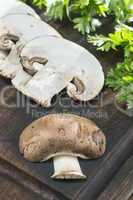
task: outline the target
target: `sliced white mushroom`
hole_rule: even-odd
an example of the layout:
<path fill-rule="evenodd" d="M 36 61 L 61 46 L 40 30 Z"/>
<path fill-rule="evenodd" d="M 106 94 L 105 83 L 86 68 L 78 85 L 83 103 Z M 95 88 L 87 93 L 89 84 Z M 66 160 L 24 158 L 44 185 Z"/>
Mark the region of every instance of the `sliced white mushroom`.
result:
<path fill-rule="evenodd" d="M 1 0 L 0 3 L 0 21 L 2 21 L 2 18 L 8 16 L 6 15 L 17 14 L 21 15 L 19 14 L 31 15 L 37 18 L 38 19 L 40 19 L 39 15 L 37 15 L 35 11 L 29 6 L 20 1 L 16 0 L 11 0 L 5 1 Z M 7 72 L 8 70 L 9 69 L 4 70 L 6 71 L 2 73 L 1 69 L 3 68 L 3 64 L 5 67 L 6 63 L 4 61 L 8 55 L 10 53 L 5 50 L 11 50 L 11 49 L 13 45 L 15 41 L 16 43 L 16 38 L 18 41 L 18 37 L 15 37 L 15 35 L 11 35 L 4 32 L 4 35 L 2 35 L 3 29 L 2 22 L 0 22 L 1 26 L 0 27 L 0 46 L 1 46 L 3 50 L 0 50 L 0 74 L 7 77 L 10 77 Z M 9 60 L 8 58 L 7 62 L 8 64 L 8 60 Z M 15 20 L 13 23 L 14 24 Z M 5 75 L 7 74 L 7 76 Z M 11 56 L 10 57 L 11 59 Z"/>
<path fill-rule="evenodd" d="M 92 121 L 85 118 L 70 114 L 52 114 L 39 119 L 32 123 L 26 128 L 25 128 L 20 137 L 20 144 L 19 142 L 20 151 L 24 156 L 28 160 L 34 162 L 40 162 L 45 161 L 53 157 L 54 165 L 54 174 L 50 177 L 57 179 L 82 179 L 86 178 L 81 169 L 78 161 L 77 157 L 84 159 L 95 159 L 100 157 L 104 154 L 106 147 L 106 139 L 103 133 Z"/>
<path fill-rule="evenodd" d="M 1 51 L 1 55 L 4 55 L 2 56 L 0 56 L 0 75 L 1 75 L 8 78 L 13 78 L 16 74 L 20 67 L 22 68 L 21 64 L 20 66 L 19 56 L 17 56 L 16 48 L 14 47 L 10 54 L 8 55 L 9 54 L 5 51 Z M 3 59 L 1 58 L 3 57 Z"/>
<path fill-rule="evenodd" d="M 16 5 L 17 1 L 15 0 L 10 0 L 6 1 L 8 0 L 3 1 L 5 0 L 0 0 L 0 17 L 6 15 L 11 8 L 15 6 L 13 5 Z"/>
<path fill-rule="evenodd" d="M 70 41 L 66 40 L 62 38 L 46 37 L 41 37 L 31 41 L 22 49 L 21 54 L 21 59 L 25 58 L 29 59 L 40 58 L 47 58 L 48 61 L 46 65 L 42 65 L 42 69 L 35 74 L 23 88 L 22 92 L 24 91 L 25 94 L 41 104 L 46 107 L 51 105 L 50 103 L 53 96 L 61 91 L 67 87 L 67 91 L 70 96 L 75 99 L 86 101 L 92 99 L 99 94 L 103 86 L 104 82 L 104 75 L 100 64 L 95 57 L 82 47 Z M 33 66 L 38 65 L 36 61 Z M 70 82 L 73 80 L 73 83 Z"/>
<path fill-rule="evenodd" d="M 17 52 L 19 50 L 14 50 L 16 45 L 16 49 L 20 48 L 20 46 L 24 44 L 29 40 L 32 40 L 33 38 L 37 38 L 43 35 L 46 36 L 50 35 L 53 36 L 57 37 L 61 37 L 61 36 L 56 30 L 46 23 L 37 19 L 32 16 L 28 15 L 13 14 L 4 17 L 0 19 L 0 48 L 2 52 L 2 49 L 5 53 L 10 55 L 6 58 L 8 59 L 5 58 L 5 62 L 3 62 L 3 65 L 0 65 L 0 70 L 1 75 L 8 77 L 10 77 L 13 75 L 9 73 L 12 69 L 8 71 L 9 67 L 7 67 L 10 62 L 11 66 L 15 65 L 16 68 L 16 63 L 17 61 L 18 63 L 18 58 L 19 52 Z M 36 70 L 40 70 L 38 69 L 34 69 L 34 66 L 32 66 L 32 69 L 36 71 Z M 30 63 L 28 64 L 33 63 L 32 59 Z M 18 43 L 20 43 L 21 40 L 21 45 Z M 16 52 L 18 53 L 16 54 L 15 54 Z M 46 63 L 46 58 L 45 61 Z"/>
<path fill-rule="evenodd" d="M 47 36 L 47 35 L 61 37 L 61 36 L 56 30 L 46 23 L 29 15 L 15 14 L 11 14 L 13 15 L 8 15 L 0 19 L 0 49 L 6 50 L 5 49 L 5 44 L 10 41 L 14 43 L 14 42 L 18 42 L 16 41 L 17 37 L 18 39 L 23 41 L 26 42 L 33 39 L 44 35 Z M 7 49 L 11 48 L 11 45 L 9 44 L 10 46 L 7 45 Z"/>
<path fill-rule="evenodd" d="M 17 72 L 17 73 L 11 81 L 13 85 L 14 85 L 17 90 L 22 91 L 23 91 L 23 94 L 28 96 L 23 89 L 24 87 L 31 78 L 31 76 L 23 70 L 24 69 L 20 66 L 18 71 Z"/>
<path fill-rule="evenodd" d="M 66 67 L 61 66 L 63 67 L 61 69 L 60 67 L 53 65 L 54 66 L 47 64 L 49 65 L 45 65 L 44 69 L 41 70 L 32 77 L 29 80 L 29 81 L 19 87 L 18 82 L 16 85 L 16 81 L 12 80 L 13 85 L 20 91 L 27 96 L 28 96 L 33 99 L 38 103 L 45 107 L 50 107 L 51 105 L 52 98 L 56 95 L 67 86 L 72 79 L 73 77 L 71 74 L 67 75 L 66 72 Z M 18 77 L 18 74 L 16 74 L 16 78 L 15 79 Z M 20 77 L 19 78 L 20 80 Z"/>
<path fill-rule="evenodd" d="M 2 65 L 5 60 L 6 56 L 7 58 L 8 53 L 3 51 L 4 50 L 0 50 L 0 65 Z"/>
<path fill-rule="evenodd" d="M 39 19 L 40 19 L 39 15 L 37 15 L 37 13 L 29 6 L 20 1 L 16 0 L 1 0 L 0 3 L 0 18 L 7 15 L 12 14 L 24 14 L 31 15 Z"/>
<path fill-rule="evenodd" d="M 93 55 L 86 51 L 83 51 L 76 62 L 80 64 L 77 64 L 77 72 L 75 69 L 75 73 L 73 79 L 73 83 L 69 83 L 67 89 L 67 91 L 68 95 L 74 99 L 83 101 L 87 101 L 92 99 L 96 97 L 100 92 L 102 89 L 104 85 L 104 74 L 102 70 L 102 68 L 100 64 L 96 58 Z"/>

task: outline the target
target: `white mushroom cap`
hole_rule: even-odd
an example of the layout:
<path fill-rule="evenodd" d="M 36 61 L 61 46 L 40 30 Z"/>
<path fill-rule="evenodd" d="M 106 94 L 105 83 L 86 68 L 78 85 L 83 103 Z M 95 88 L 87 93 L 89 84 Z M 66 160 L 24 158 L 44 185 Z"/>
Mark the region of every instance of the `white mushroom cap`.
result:
<path fill-rule="evenodd" d="M 86 51 L 83 51 L 77 60 L 76 63 L 79 63 L 79 65 L 76 65 L 77 69 L 78 67 L 77 72 L 75 68 L 75 75 L 73 81 L 73 83 L 69 83 L 67 88 L 67 92 L 69 96 L 77 100 L 86 101 L 90 100 L 96 97 L 102 89 L 104 85 L 104 74 L 102 70 L 102 68 L 99 62 L 93 55 Z M 82 67 L 80 67 L 80 64 L 81 64 Z"/>
<path fill-rule="evenodd" d="M 50 106 L 50 102 L 53 96 L 58 93 L 63 89 L 67 87 L 67 91 L 70 96 L 75 99 L 86 101 L 91 99 L 98 95 L 102 88 L 104 84 L 104 75 L 100 64 L 95 57 L 82 47 L 70 41 L 66 40 L 62 38 L 46 37 L 41 37 L 30 41 L 22 50 L 21 55 L 21 59 L 27 57 L 27 60 L 32 59 L 36 57 L 41 58 L 47 58 L 48 62 L 40 71 L 36 73 L 23 89 L 27 95 L 39 102 L 44 106 L 46 106 L 46 102 L 48 102 L 47 106 Z M 70 82 L 74 79 L 74 83 Z M 38 62 L 33 64 L 38 65 Z"/>
<path fill-rule="evenodd" d="M 23 90 L 24 85 L 28 84 L 27 83 L 31 78 L 31 76 L 27 73 L 25 72 L 21 66 L 19 66 L 19 70 L 17 70 L 17 72 L 13 79 L 11 81 L 15 88 L 20 91 L 23 91 L 23 94 L 26 95 L 27 95 Z"/>
<path fill-rule="evenodd" d="M 1 0 L 0 3 L 0 17 L 2 17 L 9 14 L 24 14 L 31 15 L 39 19 L 40 19 L 40 18 L 32 8 L 20 1 L 14 0 Z"/>
<path fill-rule="evenodd" d="M 8 15 L 0 19 L 0 45 L 1 53 L 6 56 L 1 58 L 3 59 L 1 60 L 0 61 L 1 65 L 0 66 L 0 74 L 8 78 L 10 78 L 15 74 L 17 67 L 19 71 L 20 61 L 20 60 L 18 56 L 21 48 L 20 47 L 27 41 L 40 36 L 45 35 L 45 36 L 50 35 L 58 37 L 61 37 L 59 33 L 49 25 L 46 23 L 29 15 L 17 14 L 11 14 L 13 15 Z M 34 69 L 33 67 L 33 70 L 38 71 L 39 69 L 40 68 Z M 21 23 L 21 21 L 23 23 L 23 27 Z M 10 53 L 7 51 L 11 51 Z M 3 54 L 2 52 L 3 49 Z"/>
<path fill-rule="evenodd" d="M 0 56 L 0 75 L 5 76 L 3 77 L 11 78 L 11 79 L 16 75 L 18 70 L 20 70 L 18 69 L 23 67 L 20 64 L 20 60 L 18 54 L 17 56 L 17 51 L 15 47 L 15 45 L 12 50 L 9 54 L 9 56 L 7 52 L 8 51 L 5 51 L 1 50 L 1 54 L 3 54 L 3 60 Z"/>
<path fill-rule="evenodd" d="M 67 86 L 72 79 L 72 75 L 71 74 L 67 75 L 65 75 L 64 70 L 64 68 L 62 68 L 57 71 L 57 69 L 50 67 L 53 65 L 46 65 L 44 69 L 41 70 L 32 77 L 30 79 L 26 84 L 22 85 L 21 86 L 21 90 L 18 86 L 18 90 L 22 92 L 24 94 L 30 97 L 36 101 L 38 103 L 44 106 L 44 107 L 48 107 L 51 106 L 51 99 Z M 13 81 L 14 82 L 14 86 L 16 87 L 16 83 Z"/>
<path fill-rule="evenodd" d="M 1 0 L 0 3 L 0 17 L 3 16 L 8 13 L 9 10 L 13 7 L 14 7 L 15 4 L 16 6 L 17 1 L 15 0 L 10 0 L 6 1 L 6 0 L 5 1 Z"/>
<path fill-rule="evenodd" d="M 15 14 L 11 14 L 13 15 L 8 15 L 0 19 L 0 49 L 1 47 L 1 50 L 4 45 L 4 51 L 5 49 L 4 41 L 7 45 L 7 41 L 12 39 L 10 37 L 13 36 L 18 38 L 18 39 L 23 41 L 26 42 L 35 38 L 39 37 L 43 35 L 47 36 L 49 35 L 54 36 L 61 37 L 59 33 L 56 30 L 46 23 L 29 15 Z M 4 39 L 5 36 L 5 41 Z M 3 42 L 3 46 L 2 44 Z M 9 37 L 9 40 L 8 38 Z"/>
<path fill-rule="evenodd" d="M 0 50 L 0 67 L 2 65 L 5 60 L 5 59 L 8 55 L 8 53 L 2 50 Z M 0 68 L 0 70 L 1 70 L 1 69 Z"/>

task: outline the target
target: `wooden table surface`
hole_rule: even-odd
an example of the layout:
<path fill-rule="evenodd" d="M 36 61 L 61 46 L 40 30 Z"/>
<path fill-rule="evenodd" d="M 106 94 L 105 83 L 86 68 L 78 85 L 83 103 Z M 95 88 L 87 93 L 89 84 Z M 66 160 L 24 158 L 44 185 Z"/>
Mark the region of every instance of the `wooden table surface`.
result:
<path fill-rule="evenodd" d="M 24 96 L 19 93 L 14 89 L 10 89 L 4 93 L 7 104 L 17 104 L 19 99 L 20 105 L 10 107 L 6 106 L 0 97 L 0 200 L 22 200 L 20 199 L 29 200 L 42 200 L 40 199 L 49 200 L 96 200 L 94 199 L 103 200 L 133 200 L 133 155 L 132 157 L 133 149 L 133 118 L 130 118 L 124 115 L 117 110 L 114 104 L 114 93 L 105 87 L 99 99 L 103 102 L 99 103 L 98 99 L 91 101 L 91 106 L 89 103 L 83 104 L 78 102 L 74 103 L 70 98 L 67 98 L 65 91 L 62 92 L 56 104 L 52 108 L 46 109 L 37 106 L 36 108 L 34 103 L 24 98 Z M 88 177 L 86 181 L 55 181 L 50 178 L 50 176 L 53 172 L 53 164 L 52 160 L 42 163 L 31 163 L 25 160 L 20 154 L 18 148 L 18 143 L 21 132 L 29 123 L 43 115 L 51 113 L 57 113 L 61 112 L 67 112 L 80 115 L 93 119 L 104 132 L 107 138 L 107 149 L 105 154 L 102 158 L 95 160 L 79 160 L 83 171 Z M 64 37 L 76 42 L 85 47 L 90 51 L 98 58 L 102 65 L 105 73 L 106 73 L 111 66 L 113 67 L 117 61 L 121 60 L 122 57 L 120 53 L 106 53 L 96 52 L 95 48 L 88 44 L 83 37 L 80 36 L 77 32 L 73 30 L 70 24 L 65 23 L 61 24 L 51 24 L 56 27 L 56 29 L 60 31 Z M 11 85 L 10 80 L 6 80 L 0 76 L 0 94 L 2 94 L 3 89 Z M 102 31 L 106 29 L 106 26 L 109 21 L 105 21 Z M 24 104 L 24 101 L 32 103 L 32 107 L 27 106 L 30 104 Z"/>

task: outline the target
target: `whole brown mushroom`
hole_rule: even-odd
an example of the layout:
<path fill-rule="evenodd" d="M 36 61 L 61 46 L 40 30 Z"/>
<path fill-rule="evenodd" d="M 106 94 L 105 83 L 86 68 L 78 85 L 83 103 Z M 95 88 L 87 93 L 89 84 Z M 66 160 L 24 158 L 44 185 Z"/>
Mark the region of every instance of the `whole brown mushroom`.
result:
<path fill-rule="evenodd" d="M 55 172 L 52 178 L 61 179 L 81 179 L 87 177 L 82 173 L 77 157 L 85 159 L 93 159 L 98 158 L 104 154 L 106 146 L 106 138 L 102 132 L 91 120 L 71 114 L 51 114 L 37 120 L 29 125 L 22 133 L 20 137 L 20 151 L 24 156 L 27 160 L 35 162 L 45 161 L 51 158 L 55 159 L 54 160 L 54 166 Z"/>

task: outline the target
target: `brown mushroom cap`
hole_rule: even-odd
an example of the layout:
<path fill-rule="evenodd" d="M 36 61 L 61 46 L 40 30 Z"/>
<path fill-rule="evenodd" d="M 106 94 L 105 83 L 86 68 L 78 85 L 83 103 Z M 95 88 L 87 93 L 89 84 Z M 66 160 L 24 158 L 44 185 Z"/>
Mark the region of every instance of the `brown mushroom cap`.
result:
<path fill-rule="evenodd" d="M 52 114 L 41 118 L 37 120 L 32 123 L 25 129 L 20 137 L 20 152 L 25 155 L 23 156 L 27 159 L 34 162 L 47 160 L 57 155 L 71 155 L 87 159 L 100 157 L 105 152 L 106 144 L 106 138 L 102 132 L 91 120 L 71 114 Z"/>

